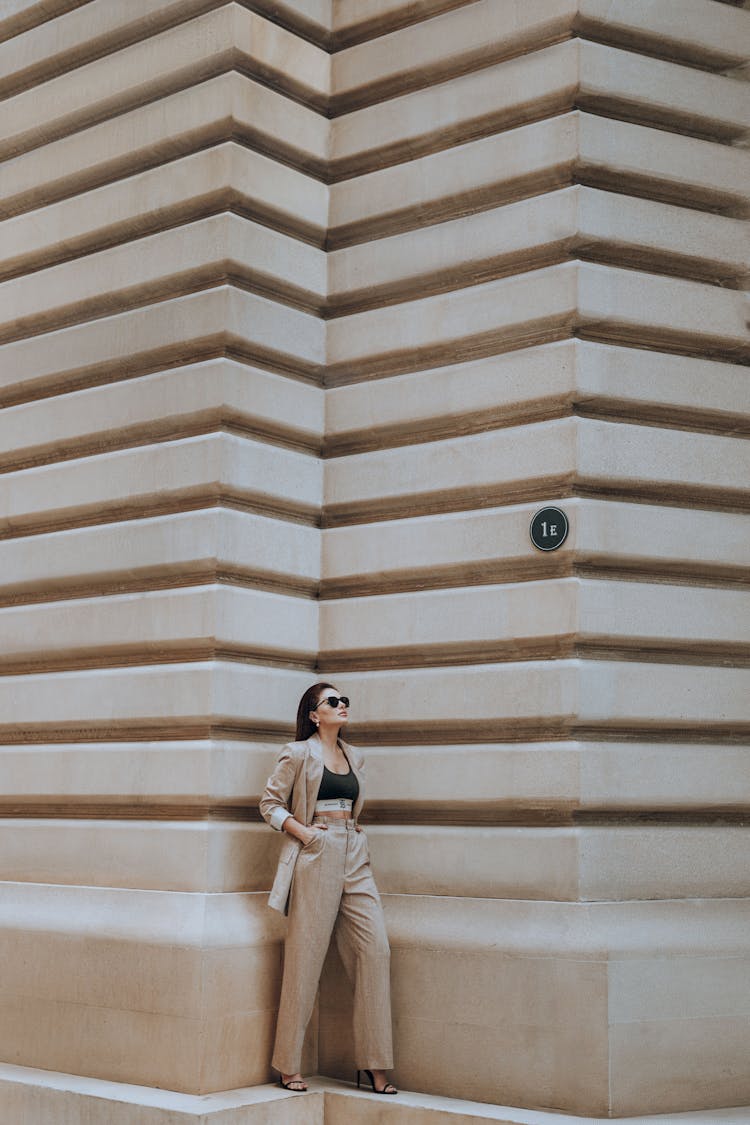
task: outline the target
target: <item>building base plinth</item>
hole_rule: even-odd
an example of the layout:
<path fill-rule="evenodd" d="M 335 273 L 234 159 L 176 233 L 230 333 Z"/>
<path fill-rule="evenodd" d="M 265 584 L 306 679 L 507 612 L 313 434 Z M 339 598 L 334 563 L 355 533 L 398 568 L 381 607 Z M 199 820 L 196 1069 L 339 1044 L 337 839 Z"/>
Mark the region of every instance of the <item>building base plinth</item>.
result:
<path fill-rule="evenodd" d="M 489 1121 L 507 1125 L 603 1125 L 609 1119 L 573 1116 L 546 1111 L 505 1107 L 404 1091 L 393 1099 L 382 1099 L 339 1082 L 323 1078 L 309 1079 L 309 1092 L 294 1095 L 270 1084 L 204 1095 L 192 1095 L 0 1063 L 0 1117 L 5 1125 L 348 1125 L 352 1122 L 374 1125 L 465 1125 Z M 636 1125 L 647 1120 L 652 1125 L 746 1125 L 750 1120 L 750 1106 L 726 1109 L 617 1119 L 625 1125 Z"/>

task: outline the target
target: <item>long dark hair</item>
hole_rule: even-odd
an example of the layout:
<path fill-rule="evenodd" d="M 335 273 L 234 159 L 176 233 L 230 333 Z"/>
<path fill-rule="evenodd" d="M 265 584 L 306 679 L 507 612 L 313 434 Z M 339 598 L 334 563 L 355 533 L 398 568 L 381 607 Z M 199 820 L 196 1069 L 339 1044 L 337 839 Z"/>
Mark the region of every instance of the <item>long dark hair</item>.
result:
<path fill-rule="evenodd" d="M 302 696 L 297 710 L 296 731 L 296 741 L 306 741 L 317 729 L 310 716 L 310 712 L 316 710 L 320 694 L 325 689 L 336 690 L 329 682 L 319 682 L 308 688 Z"/>

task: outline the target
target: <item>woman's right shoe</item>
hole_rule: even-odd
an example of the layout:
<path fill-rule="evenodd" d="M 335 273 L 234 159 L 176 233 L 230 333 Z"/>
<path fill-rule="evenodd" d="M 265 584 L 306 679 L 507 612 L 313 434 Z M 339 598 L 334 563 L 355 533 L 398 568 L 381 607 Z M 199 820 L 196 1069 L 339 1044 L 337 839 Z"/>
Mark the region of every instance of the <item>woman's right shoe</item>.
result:
<path fill-rule="evenodd" d="M 359 1090 L 361 1082 L 360 1077 L 362 1072 L 368 1077 L 372 1087 L 372 1091 L 377 1094 L 394 1095 L 399 1092 L 390 1082 L 386 1082 L 382 1089 L 376 1088 L 372 1071 L 367 1069 L 357 1071 L 357 1087 Z"/>
<path fill-rule="evenodd" d="M 284 1082 L 282 1076 L 279 1076 L 279 1085 L 283 1088 L 291 1092 L 297 1092 L 299 1093 L 306 1092 L 308 1088 L 303 1079 L 299 1078 L 293 1078 L 288 1081 L 290 1082 Z"/>

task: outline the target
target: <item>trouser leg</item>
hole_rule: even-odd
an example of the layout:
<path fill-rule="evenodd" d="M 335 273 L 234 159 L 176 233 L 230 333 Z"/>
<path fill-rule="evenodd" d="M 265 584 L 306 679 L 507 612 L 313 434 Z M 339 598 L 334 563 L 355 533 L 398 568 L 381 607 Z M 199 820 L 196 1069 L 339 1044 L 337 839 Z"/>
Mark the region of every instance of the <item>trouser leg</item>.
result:
<path fill-rule="evenodd" d="M 349 832 L 347 859 L 343 890 L 334 932 L 336 944 L 353 990 L 353 1039 L 356 1065 L 361 1068 L 390 1069 L 393 1065 L 390 991 L 390 951 L 381 902 L 370 867 L 365 833 Z"/>
<path fill-rule="evenodd" d="M 297 859 L 290 902 L 287 935 L 285 942 L 283 979 L 272 1066 L 282 1074 L 294 1074 L 300 1070 L 302 1049 L 305 1032 L 313 1011 L 320 976 L 338 910 L 343 881 L 343 849 L 334 838 L 334 834 L 322 833 L 325 838 L 310 845 L 315 850 L 308 854 L 304 848 Z"/>

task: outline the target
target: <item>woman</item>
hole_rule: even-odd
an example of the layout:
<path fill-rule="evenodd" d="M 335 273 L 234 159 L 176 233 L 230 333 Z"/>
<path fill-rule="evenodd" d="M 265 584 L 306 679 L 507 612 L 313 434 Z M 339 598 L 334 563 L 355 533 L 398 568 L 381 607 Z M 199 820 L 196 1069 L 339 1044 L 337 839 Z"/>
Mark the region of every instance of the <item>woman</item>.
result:
<path fill-rule="evenodd" d="M 322 967 L 333 934 L 353 991 L 355 1056 L 377 1094 L 397 1094 L 396 1088 L 387 1081 L 384 1071 L 392 1067 L 389 961 L 390 954 L 380 898 L 371 871 L 366 837 L 356 821 L 363 804 L 363 762 L 361 754 L 338 737 L 347 720 L 349 700 L 328 683 L 317 683 L 304 692 L 297 711 L 297 740 L 285 746 L 260 801 L 261 814 L 272 827 L 286 833 L 268 905 L 289 915 L 285 950 L 283 982 L 272 1065 L 280 1074 L 280 1084 L 298 1093 L 308 1089 L 300 1073 L 303 1038 L 312 1012 Z"/>

